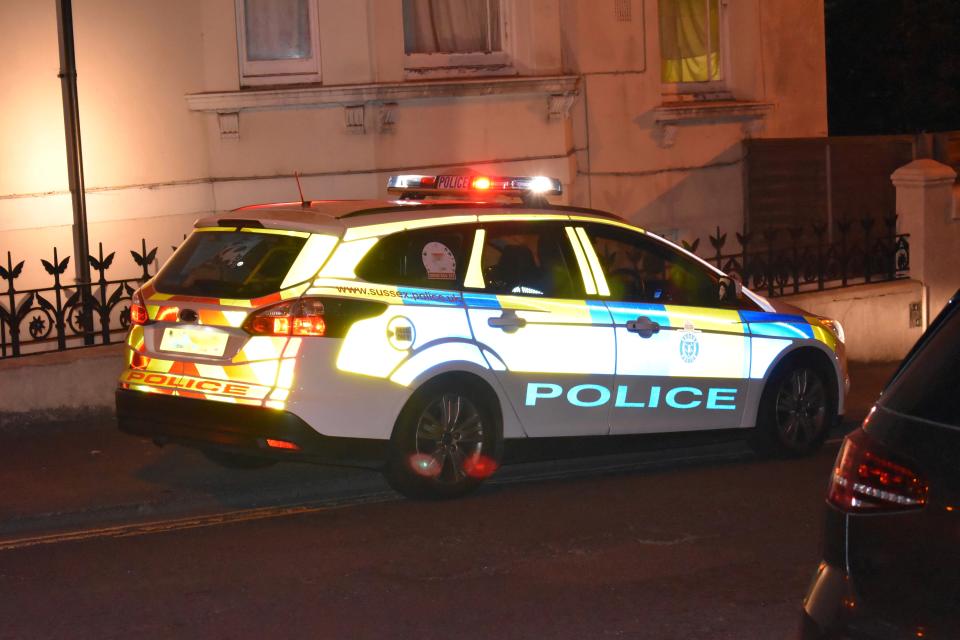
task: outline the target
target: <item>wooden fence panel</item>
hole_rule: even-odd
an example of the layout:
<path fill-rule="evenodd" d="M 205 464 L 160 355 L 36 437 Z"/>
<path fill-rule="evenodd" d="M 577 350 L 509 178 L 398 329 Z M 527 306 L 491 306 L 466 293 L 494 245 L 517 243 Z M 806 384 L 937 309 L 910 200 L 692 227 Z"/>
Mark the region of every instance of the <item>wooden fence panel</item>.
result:
<path fill-rule="evenodd" d="M 764 231 L 774 230 L 772 244 L 781 245 L 788 239 L 790 230 L 825 224 L 829 238 L 833 237 L 840 224 L 850 224 L 853 228 L 851 239 L 858 241 L 863 220 L 872 220 L 877 227 L 895 213 L 896 194 L 890 179 L 892 172 L 913 159 L 915 146 L 912 136 L 872 136 L 868 137 L 835 137 L 796 139 L 758 139 L 746 141 L 745 200 L 744 228 L 758 240 L 764 240 Z"/>

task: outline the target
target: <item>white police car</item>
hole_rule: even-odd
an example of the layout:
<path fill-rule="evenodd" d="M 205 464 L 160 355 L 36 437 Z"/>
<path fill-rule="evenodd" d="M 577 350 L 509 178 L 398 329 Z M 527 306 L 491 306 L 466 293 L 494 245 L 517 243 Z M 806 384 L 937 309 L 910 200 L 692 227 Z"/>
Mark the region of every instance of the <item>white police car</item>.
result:
<path fill-rule="evenodd" d="M 134 434 L 196 446 L 222 464 L 252 466 L 278 459 L 378 465 L 396 489 L 412 496 L 456 496 L 472 489 L 497 468 L 504 444 L 537 438 L 595 436 L 752 427 L 753 440 L 769 451 L 800 455 L 817 449 L 843 405 L 848 383 L 841 326 L 837 322 L 771 304 L 688 252 L 605 212 L 549 204 L 544 196 L 560 194 L 560 182 L 542 177 L 396 176 L 388 183 L 397 201 L 322 201 L 254 206 L 200 220 L 192 234 L 152 280 L 133 296 L 126 368 L 119 381 L 117 412 L 121 429 Z"/>

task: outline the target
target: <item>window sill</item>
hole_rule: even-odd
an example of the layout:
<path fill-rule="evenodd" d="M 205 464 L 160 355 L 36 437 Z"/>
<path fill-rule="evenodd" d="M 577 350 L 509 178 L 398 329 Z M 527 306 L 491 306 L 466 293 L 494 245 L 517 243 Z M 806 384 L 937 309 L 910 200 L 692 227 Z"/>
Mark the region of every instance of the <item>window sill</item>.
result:
<path fill-rule="evenodd" d="M 773 103 L 746 101 L 729 99 L 727 100 L 678 100 L 665 102 L 653 110 L 656 123 L 673 124 L 689 123 L 735 121 L 751 120 L 765 117 L 774 107 Z"/>
<path fill-rule="evenodd" d="M 417 67 L 413 66 L 405 68 L 404 73 L 405 79 L 415 81 L 419 80 L 471 78 L 517 76 L 519 72 L 510 64 L 478 64 L 476 65 L 434 66 Z"/>
<path fill-rule="evenodd" d="M 525 76 L 431 80 L 415 82 L 325 86 L 317 85 L 280 86 L 248 88 L 237 91 L 186 94 L 185 98 L 191 111 L 222 113 L 234 113 L 247 110 L 261 110 L 291 108 L 314 108 L 355 105 L 371 102 L 397 102 L 417 99 L 484 96 L 491 95 L 550 95 L 575 93 L 578 89 L 579 75 L 559 76 Z"/>
<path fill-rule="evenodd" d="M 187 94 L 185 98 L 190 111 L 218 114 L 221 138 L 240 138 L 240 113 L 244 111 L 274 110 L 295 108 L 306 109 L 343 107 L 347 131 L 365 134 L 371 121 L 383 132 L 395 127 L 398 103 L 414 100 L 512 95 L 517 96 L 539 96 L 544 98 L 545 116 L 550 120 L 568 118 L 574 97 L 579 89 L 579 76 L 512 76 L 508 77 L 460 77 L 440 79 L 430 77 L 410 82 L 327 86 L 317 85 L 250 87 L 236 91 Z"/>
<path fill-rule="evenodd" d="M 668 101 L 653 109 L 654 121 L 658 141 L 661 147 L 673 147 L 679 126 L 705 124 L 742 123 L 743 134 L 747 137 L 754 135 L 762 130 L 764 118 L 775 108 L 775 103 L 736 100 L 732 99 L 720 100 L 694 100 Z"/>
<path fill-rule="evenodd" d="M 247 76 L 241 76 L 241 86 L 245 88 L 254 87 L 266 87 L 301 86 L 309 84 L 319 85 L 321 81 L 321 74 L 277 74 L 279 75 Z"/>

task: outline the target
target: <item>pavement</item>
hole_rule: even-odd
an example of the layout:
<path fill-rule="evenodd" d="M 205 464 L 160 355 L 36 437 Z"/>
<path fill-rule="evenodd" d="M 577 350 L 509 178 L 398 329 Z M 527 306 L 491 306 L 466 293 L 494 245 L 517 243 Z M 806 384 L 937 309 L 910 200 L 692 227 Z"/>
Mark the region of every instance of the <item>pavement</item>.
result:
<path fill-rule="evenodd" d="M 97 412 L 66 421 L 16 424 L 0 428 L 0 514 L 0 549 L 6 542 L 36 540 L 48 535 L 67 535 L 91 526 L 107 527 L 180 518 L 215 517 L 238 513 L 244 519 L 257 510 L 320 508 L 352 503 L 397 500 L 378 473 L 364 470 L 290 463 L 257 470 L 227 470 L 208 461 L 198 451 L 176 446 L 158 448 L 150 442 L 119 433 L 111 415 Z M 493 480 L 494 485 L 521 481 L 603 474 L 622 470 L 680 466 L 701 460 L 748 459 L 753 455 L 739 439 L 730 441 L 691 434 L 688 440 L 639 447 L 623 453 L 592 458 L 520 464 L 504 467 Z M 846 419 L 834 436 L 841 435 L 862 420 L 897 364 L 855 364 L 850 365 L 852 382 Z"/>

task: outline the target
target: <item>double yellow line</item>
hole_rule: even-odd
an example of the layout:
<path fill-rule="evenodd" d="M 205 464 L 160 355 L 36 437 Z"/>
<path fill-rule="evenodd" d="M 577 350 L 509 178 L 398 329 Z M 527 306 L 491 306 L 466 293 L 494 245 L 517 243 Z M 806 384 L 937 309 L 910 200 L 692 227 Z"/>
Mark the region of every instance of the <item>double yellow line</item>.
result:
<path fill-rule="evenodd" d="M 253 521 L 324 512 L 353 506 L 386 502 L 397 500 L 398 496 L 391 492 L 379 492 L 310 504 L 267 507 L 140 523 L 123 524 L 105 527 L 82 529 L 14 538 L 0 539 L 0 551 L 7 551 L 43 545 L 57 544 L 103 538 L 122 538 L 234 524 Z"/>

